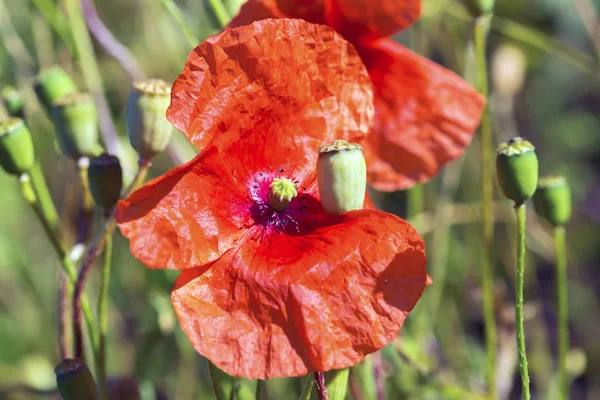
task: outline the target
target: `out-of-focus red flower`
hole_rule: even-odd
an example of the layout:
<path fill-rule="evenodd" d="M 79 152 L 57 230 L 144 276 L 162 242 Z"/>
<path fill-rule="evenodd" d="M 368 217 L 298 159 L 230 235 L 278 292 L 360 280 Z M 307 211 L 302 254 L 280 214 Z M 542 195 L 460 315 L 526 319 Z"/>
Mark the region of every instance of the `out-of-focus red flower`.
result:
<path fill-rule="evenodd" d="M 461 156 L 478 126 L 485 101 L 472 87 L 454 73 L 414 53 L 386 37 L 409 26 L 418 19 L 421 9 L 421 0 L 249 0 L 230 24 L 233 28 L 266 18 L 301 18 L 313 23 L 325 24 L 335 29 L 354 45 L 367 68 L 374 84 L 376 115 L 373 131 L 363 143 L 367 160 L 369 184 L 380 190 L 390 191 L 409 188 L 417 182 L 426 181 L 438 173 L 445 164 Z"/>
<path fill-rule="evenodd" d="M 173 304 L 182 327 L 196 349 L 228 374 L 253 378 L 305 375 L 308 371 L 323 371 L 351 366 L 387 344 L 397 335 L 408 312 L 414 307 L 426 284 L 424 243 L 415 230 L 399 217 L 369 208 L 340 215 L 327 215 L 321 206 L 316 179 L 316 148 L 336 138 L 352 140 L 366 136 L 373 118 L 372 90 L 368 74 L 352 46 L 331 29 L 300 20 L 265 20 L 227 31 L 203 43 L 191 53 L 183 72 L 174 85 L 169 118 L 204 149 L 195 159 L 150 182 L 117 205 L 116 218 L 122 233 L 130 239 L 132 253 L 149 267 L 183 270 L 172 292 Z M 298 192 L 282 212 L 272 208 L 269 201 L 271 184 L 276 177 L 295 181 Z"/>

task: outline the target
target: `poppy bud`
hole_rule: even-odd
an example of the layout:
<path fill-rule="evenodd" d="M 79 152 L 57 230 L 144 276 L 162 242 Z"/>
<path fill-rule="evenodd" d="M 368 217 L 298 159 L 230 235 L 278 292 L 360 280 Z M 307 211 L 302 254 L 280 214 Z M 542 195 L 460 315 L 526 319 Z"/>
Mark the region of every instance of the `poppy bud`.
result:
<path fill-rule="evenodd" d="M 516 46 L 506 44 L 499 47 L 494 53 L 492 60 L 492 80 L 496 91 L 505 96 L 514 96 L 520 91 L 524 84 L 527 64 L 527 60 L 525 54 Z"/>
<path fill-rule="evenodd" d="M 122 173 L 122 169 L 118 158 L 112 155 L 106 154 L 101 155 L 90 159 L 90 164 L 88 168 L 88 177 L 90 184 L 90 190 L 96 204 L 106 210 L 110 209 L 116 204 L 120 197 L 123 182 Z"/>
<path fill-rule="evenodd" d="M 28 128 L 20 118 L 10 118 L 0 123 L 0 164 L 9 174 L 20 175 L 31 170 L 35 162 L 35 157 L 32 139 Z"/>
<path fill-rule="evenodd" d="M 335 140 L 331 145 L 318 147 L 317 173 L 319 190 L 322 204 L 326 212 L 332 214 L 339 214 L 363 208 L 366 188 L 366 165 L 361 146 L 355 143 L 350 143 L 344 140 Z"/>
<path fill-rule="evenodd" d="M 514 201 L 516 206 L 520 206 L 522 204 L 533 195 L 536 189 L 538 178 L 538 160 L 535 152 L 535 148 L 530 142 L 518 137 L 503 143 L 498 147 L 497 152 L 496 164 L 498 180 L 503 193 L 509 199 Z"/>
<path fill-rule="evenodd" d="M 565 224 L 570 220 L 572 209 L 570 189 L 568 184 L 565 178 L 561 176 L 548 176 L 540 179 L 533 199 L 536 211 L 541 216 L 554 226 L 559 226 Z"/>
<path fill-rule="evenodd" d="M 465 0 L 465 4 L 470 14 L 475 18 L 489 13 L 493 12 L 495 0 Z"/>
<path fill-rule="evenodd" d="M 65 400 L 77 400 L 86 399 L 93 400 L 97 399 L 97 391 L 95 382 L 91 372 L 85 363 L 79 359 L 64 359 L 54 370 L 56 376 L 57 386 L 61 397 Z"/>
<path fill-rule="evenodd" d="M 52 111 L 52 118 L 57 132 L 58 140 L 61 149 L 65 155 L 73 159 L 77 160 L 82 157 L 91 157 L 99 153 L 100 150 L 96 108 L 93 99 L 87 94 L 74 92 L 55 101 Z"/>
<path fill-rule="evenodd" d="M 169 143 L 172 133 L 172 126 L 166 117 L 166 111 L 170 103 L 170 96 L 171 88 L 165 81 L 158 79 L 151 79 L 134 83 L 128 100 L 127 111 L 127 124 L 130 142 L 133 148 L 137 151 L 141 158 L 148 160 L 163 151 Z"/>
<path fill-rule="evenodd" d="M 54 101 L 55 101 L 69 94 L 77 91 L 77 87 L 71 78 L 62 68 L 55 66 L 42 71 L 38 76 L 34 84 L 34 89 L 40 102 L 50 114 Z"/>
<path fill-rule="evenodd" d="M 2 91 L 2 100 L 10 116 L 15 117 L 23 118 L 23 107 L 24 103 L 21 95 L 15 88 L 11 86 L 6 86 Z"/>

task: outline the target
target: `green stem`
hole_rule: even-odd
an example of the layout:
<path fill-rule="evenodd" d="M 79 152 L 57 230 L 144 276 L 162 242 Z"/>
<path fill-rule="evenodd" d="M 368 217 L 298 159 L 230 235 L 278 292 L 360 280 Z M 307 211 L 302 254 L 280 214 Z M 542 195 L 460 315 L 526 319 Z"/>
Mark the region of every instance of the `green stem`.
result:
<path fill-rule="evenodd" d="M 557 286 L 558 316 L 557 326 L 558 336 L 558 358 L 559 380 L 559 391 L 561 399 L 568 399 L 568 379 L 566 365 L 566 359 L 569 347 L 568 309 L 567 281 L 567 265 L 565 228 L 561 226 L 554 227 L 554 241 L 556 256 L 556 278 Z"/>
<path fill-rule="evenodd" d="M 263 392 L 265 392 L 264 388 L 265 390 L 266 381 L 261 379 L 258 379 L 257 382 L 255 394 L 255 400 L 260 400 Z"/>
<path fill-rule="evenodd" d="M 97 359 L 98 367 L 98 377 L 100 389 L 100 398 L 103 400 L 108 400 L 107 372 L 106 371 L 106 348 L 108 317 L 107 319 L 108 298 L 111 268 L 112 246 L 112 237 L 108 236 L 105 243 L 104 254 L 104 263 L 101 276 L 101 282 L 97 313 L 99 329 L 99 343 Z"/>
<path fill-rule="evenodd" d="M 225 6 L 221 0 L 208 0 L 209 5 L 212 11 L 217 19 L 221 29 L 225 27 L 229 23 L 230 19 L 231 19 L 227 10 Z"/>
<path fill-rule="evenodd" d="M 407 191 L 407 219 L 410 219 L 422 213 L 424 209 L 424 188 L 423 184 L 417 183 L 414 187 Z"/>
<path fill-rule="evenodd" d="M 299 400 L 310 400 L 312 391 L 315 383 L 312 374 L 309 374 L 304 378 L 305 380 L 302 391 L 301 396 L 300 394 Z"/>
<path fill-rule="evenodd" d="M 162 3 L 163 5 L 179 25 L 182 29 L 187 40 L 191 47 L 195 47 L 201 42 L 193 33 L 190 27 L 185 20 L 183 14 L 177 5 L 173 0 L 163 0 Z"/>
<path fill-rule="evenodd" d="M 209 360 L 207 360 L 210 375 L 213 388 L 213 392 L 217 400 L 224 400 L 224 396 L 225 397 L 221 388 L 221 385 L 219 377 L 219 372 L 214 364 Z"/>
<path fill-rule="evenodd" d="M 48 237 L 61 263 L 61 265 L 68 279 L 67 284 L 67 292 L 70 297 L 72 295 L 77 277 L 77 271 L 68 254 L 64 245 L 56 234 L 55 227 L 52 223 L 52 216 L 57 214 L 52 202 L 46 204 L 46 208 L 51 210 L 48 215 L 41 203 L 39 194 L 36 194 L 36 188 L 48 192 L 48 189 L 42 174 L 33 174 L 31 175 L 24 175 L 19 178 L 23 195 L 33 208 L 41 222 Z M 96 327 L 88 300 L 84 297 L 82 300 L 82 310 L 93 349 L 97 349 L 97 334 Z"/>
<path fill-rule="evenodd" d="M 482 288 L 483 294 L 483 307 L 487 359 L 486 366 L 486 379 L 489 397 L 493 399 L 496 398 L 496 366 L 497 338 L 496 323 L 494 313 L 494 276 L 493 271 L 494 261 L 493 257 L 494 243 L 493 188 L 493 144 L 491 115 L 488 101 L 483 114 L 480 130 L 481 134 L 482 168 L 482 198 L 483 232 Z M 486 53 L 485 55 L 489 20 L 493 15 L 478 17 L 474 22 L 474 39 L 477 64 L 478 90 L 487 98 L 489 97 Z"/>
<path fill-rule="evenodd" d="M 31 184 L 32 184 L 37 195 L 37 200 L 48 222 L 50 231 L 52 232 L 52 239 L 60 241 L 60 235 L 59 216 L 56 210 L 39 161 L 34 166 L 30 172 Z M 60 242 L 61 247 L 65 248 L 64 244 Z"/>
<path fill-rule="evenodd" d="M 523 321 L 523 292 L 524 280 L 525 258 L 525 231 L 526 209 L 525 205 L 515 206 L 517 222 L 517 265 L 516 288 L 516 298 L 515 311 L 517 339 L 518 352 L 520 369 L 522 386 L 522 400 L 528 400 L 531 398 L 530 392 L 528 366 L 526 355 L 524 326 Z"/>

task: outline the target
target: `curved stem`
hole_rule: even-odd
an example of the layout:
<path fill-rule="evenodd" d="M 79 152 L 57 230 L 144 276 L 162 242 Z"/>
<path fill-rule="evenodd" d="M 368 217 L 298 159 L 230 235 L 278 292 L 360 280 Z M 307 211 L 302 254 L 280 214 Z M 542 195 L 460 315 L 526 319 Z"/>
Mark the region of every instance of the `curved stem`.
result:
<path fill-rule="evenodd" d="M 263 392 L 265 392 L 265 384 L 266 384 L 265 380 L 259 379 L 258 378 L 257 382 L 255 394 L 255 400 L 260 400 Z"/>
<path fill-rule="evenodd" d="M 486 365 L 486 381 L 489 395 L 492 399 L 496 398 L 496 368 L 497 334 L 494 312 L 493 252 L 494 248 L 493 185 L 493 145 L 491 115 L 490 115 L 489 101 L 484 110 L 480 129 L 481 133 L 482 172 L 482 203 L 483 225 L 483 237 L 484 245 L 483 250 L 482 273 L 483 309 L 484 318 L 487 360 Z M 474 22 L 474 38 L 477 63 L 478 90 L 487 98 L 489 97 L 486 52 L 486 45 L 489 22 L 492 15 L 479 17 Z"/>
<path fill-rule="evenodd" d="M 517 222 L 517 264 L 516 287 L 516 300 L 515 309 L 516 325 L 518 353 L 522 386 L 522 400 L 529 400 L 531 397 L 530 392 L 528 366 L 526 355 L 525 340 L 525 335 L 523 321 L 523 292 L 524 280 L 525 258 L 525 231 L 526 209 L 525 205 L 515 206 Z"/>
<path fill-rule="evenodd" d="M 133 56 L 125 46 L 119 42 L 103 23 L 97 13 L 92 0 L 81 0 L 83 14 L 89 30 L 98 42 L 104 49 L 109 54 L 114 58 L 128 75 L 132 81 L 137 81 L 145 79 L 145 75 L 141 68 Z"/>
<path fill-rule="evenodd" d="M 65 279 L 64 271 L 61 271 L 59 281 L 58 306 L 57 320 L 59 341 L 59 349 L 60 359 L 63 360 L 67 358 L 71 358 L 71 353 L 70 349 L 67 329 L 66 312 L 68 305 L 68 301 L 70 297 L 67 292 L 67 283 Z"/>
<path fill-rule="evenodd" d="M 225 6 L 221 0 L 208 0 L 209 5 L 217 20 L 221 28 L 225 28 L 225 26 L 230 22 L 230 17 L 228 12 Z"/>
<path fill-rule="evenodd" d="M 100 398 L 103 400 L 108 400 L 107 372 L 106 371 L 106 349 L 107 327 L 107 314 L 109 287 L 111 268 L 112 246 L 112 236 L 108 236 L 106 240 L 104 251 L 104 263 L 102 271 L 100 291 L 98 302 L 98 308 L 97 313 L 99 329 L 99 343 L 97 359 L 98 361 L 98 377 L 100 389 Z"/>
<path fill-rule="evenodd" d="M 78 170 L 83 193 L 82 209 L 78 223 L 78 228 L 76 242 L 76 246 L 81 245 L 85 246 L 89 238 L 91 232 L 94 206 L 94 201 L 90 189 L 88 175 L 89 160 L 86 156 L 78 160 Z"/>
<path fill-rule="evenodd" d="M 318 372 L 314 372 L 314 378 L 315 386 L 317 390 L 317 394 L 318 400 L 328 400 L 328 396 L 327 389 L 323 372 L 317 371 Z"/>
<path fill-rule="evenodd" d="M 210 375 L 213 388 L 213 392 L 216 398 L 216 400 L 224 400 L 224 395 L 222 391 L 220 382 L 218 374 L 217 367 L 209 360 L 207 360 Z"/>
<path fill-rule="evenodd" d="M 173 0 L 162 0 L 163 5 L 175 20 L 181 27 L 188 42 L 192 48 L 196 46 L 200 43 L 200 40 L 193 34 L 192 30 L 185 20 L 185 19 L 181 11 L 177 5 Z"/>
<path fill-rule="evenodd" d="M 69 296 L 73 293 L 73 285 L 75 284 L 77 277 L 76 269 L 66 251 L 65 247 L 55 233 L 51 220 L 40 203 L 39 198 L 34 188 L 40 188 L 47 191 L 46 180 L 38 181 L 39 175 L 22 175 L 19 179 L 24 197 L 30 203 L 41 222 L 50 241 L 61 263 L 61 265 L 68 279 L 66 289 Z M 81 302 L 81 307 L 93 348 L 96 349 L 97 343 L 97 334 L 93 316 L 87 298 L 82 297 Z M 57 214 L 52 202 L 53 213 Z M 42 180 L 44 175 L 41 175 Z"/>
<path fill-rule="evenodd" d="M 566 365 L 566 359 L 569 347 L 568 309 L 567 279 L 567 265 L 565 228 L 561 226 L 554 227 L 554 239 L 556 263 L 556 282 L 557 286 L 558 318 L 557 324 L 558 338 L 558 358 L 559 380 L 559 391 L 561 399 L 568 399 L 569 390 L 568 385 L 568 379 Z"/>
<path fill-rule="evenodd" d="M 108 238 L 112 235 L 116 227 L 116 222 L 113 215 L 110 215 L 105 222 L 104 228 L 96 241 L 89 248 L 83 260 L 81 268 L 75 280 L 75 288 L 73 294 L 73 314 L 74 330 L 75 352 L 75 357 L 83 358 L 82 320 L 82 316 L 83 296 L 84 287 L 92 267 L 95 261 L 102 251 Z M 151 163 L 147 160 L 140 160 L 140 167 L 136 175 L 132 184 L 126 192 L 126 196 L 142 184 L 146 176 Z"/>

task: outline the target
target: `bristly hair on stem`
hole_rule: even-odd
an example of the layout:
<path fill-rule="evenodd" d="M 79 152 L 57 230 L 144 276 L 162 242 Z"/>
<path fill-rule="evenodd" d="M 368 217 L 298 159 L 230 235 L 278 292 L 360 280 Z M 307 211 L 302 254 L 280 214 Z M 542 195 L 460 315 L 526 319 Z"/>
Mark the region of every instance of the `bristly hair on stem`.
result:
<path fill-rule="evenodd" d="M 525 260 L 525 233 L 526 205 L 515 206 L 517 222 L 517 261 L 516 292 L 515 314 L 516 322 L 517 342 L 522 388 L 522 400 L 531 400 L 528 364 L 526 354 L 523 308 L 524 302 L 523 295 Z"/>
<path fill-rule="evenodd" d="M 318 400 L 328 400 L 328 396 L 327 389 L 323 372 L 316 371 L 318 372 L 314 372 L 314 376 L 315 388 L 316 386 Z"/>

